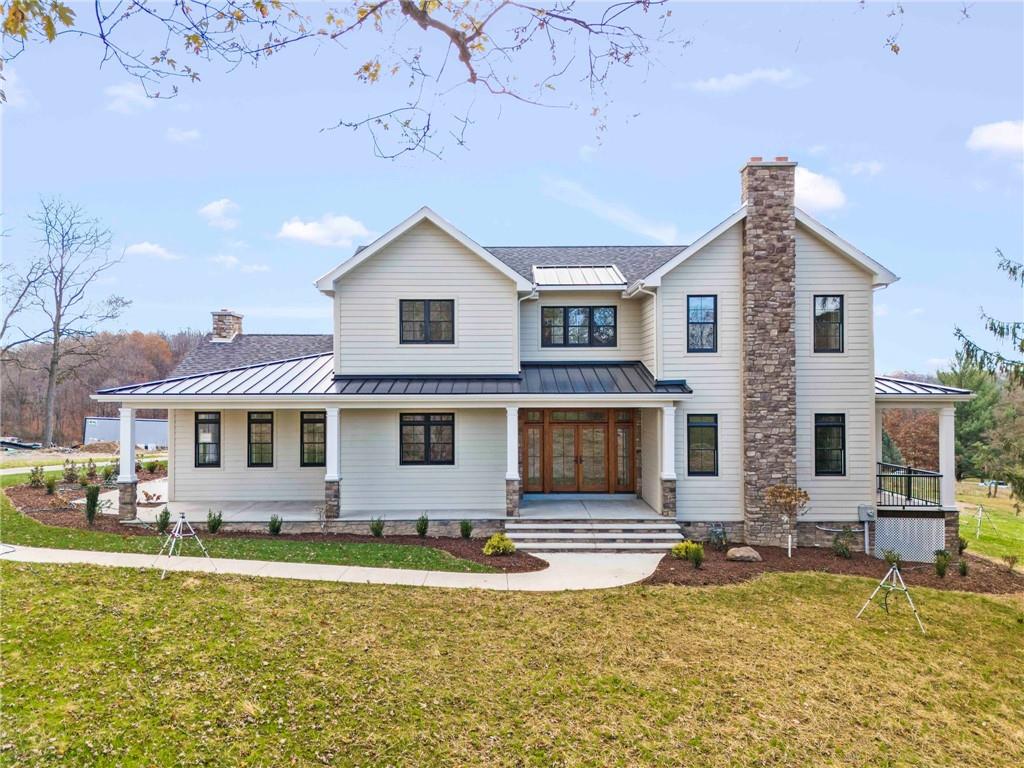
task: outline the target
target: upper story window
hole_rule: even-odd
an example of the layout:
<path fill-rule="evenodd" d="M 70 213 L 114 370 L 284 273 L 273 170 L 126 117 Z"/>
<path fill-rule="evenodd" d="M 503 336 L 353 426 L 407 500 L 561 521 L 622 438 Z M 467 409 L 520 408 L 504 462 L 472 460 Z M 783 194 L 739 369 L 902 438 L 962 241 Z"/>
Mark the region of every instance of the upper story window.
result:
<path fill-rule="evenodd" d="M 196 412 L 195 417 L 195 467 L 219 467 L 221 463 L 221 414 L 217 412 Z"/>
<path fill-rule="evenodd" d="M 248 412 L 248 467 L 273 467 L 273 412 Z"/>
<path fill-rule="evenodd" d="M 547 306 L 542 308 L 542 347 L 580 346 L 587 347 L 614 347 L 617 342 L 617 309 L 613 306 L 570 306 L 560 307 Z"/>
<path fill-rule="evenodd" d="M 843 295 L 814 295 L 814 353 L 843 353 L 844 307 Z"/>
<path fill-rule="evenodd" d="M 717 352 L 717 295 L 692 295 L 687 297 L 687 351 L 691 353 L 700 352 Z"/>
<path fill-rule="evenodd" d="M 307 467 L 321 467 L 326 466 L 326 413 L 323 411 L 305 412 L 300 413 L 300 466 Z"/>
<path fill-rule="evenodd" d="M 717 415 L 711 414 L 687 414 L 687 471 L 690 476 L 716 476 L 718 472 L 718 422 Z"/>
<path fill-rule="evenodd" d="M 815 474 L 821 476 L 841 476 L 846 474 L 845 455 L 845 414 L 815 414 L 815 430 L 814 439 L 815 461 Z"/>
<path fill-rule="evenodd" d="M 454 465 L 454 413 L 402 413 L 400 417 L 400 465 Z"/>
<path fill-rule="evenodd" d="M 454 300 L 400 300 L 400 343 L 405 344 L 454 344 Z"/>

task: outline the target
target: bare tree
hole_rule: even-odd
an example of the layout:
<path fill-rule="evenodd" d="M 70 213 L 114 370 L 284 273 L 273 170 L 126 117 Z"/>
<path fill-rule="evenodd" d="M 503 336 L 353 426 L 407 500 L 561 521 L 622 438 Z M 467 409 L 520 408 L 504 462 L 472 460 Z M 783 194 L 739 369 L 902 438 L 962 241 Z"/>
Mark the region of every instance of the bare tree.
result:
<path fill-rule="evenodd" d="M 101 345 L 93 344 L 92 340 L 102 323 L 117 318 L 131 302 L 115 294 L 98 301 L 92 300 L 90 292 L 99 276 L 121 261 L 120 257 L 110 256 L 110 231 L 101 226 L 98 220 L 87 217 L 80 207 L 58 198 L 42 199 L 39 213 L 30 217 L 40 231 L 40 243 L 44 249 L 39 276 L 32 284 L 28 294 L 28 306 L 47 319 L 46 327 L 37 337 L 49 345 L 49 353 L 43 367 L 46 373 L 46 391 L 44 405 L 43 444 L 51 444 L 53 440 L 57 385 L 61 379 L 74 375 L 77 367 L 102 353 Z"/>
<path fill-rule="evenodd" d="M 19 318 L 30 302 L 35 285 L 42 276 L 42 262 L 34 259 L 21 272 L 14 264 L 6 263 L 0 265 L 0 294 L 2 294 L 2 319 L 0 327 L 0 362 L 6 361 L 11 351 L 20 345 L 37 341 L 46 331 L 28 332 L 19 325 Z"/>

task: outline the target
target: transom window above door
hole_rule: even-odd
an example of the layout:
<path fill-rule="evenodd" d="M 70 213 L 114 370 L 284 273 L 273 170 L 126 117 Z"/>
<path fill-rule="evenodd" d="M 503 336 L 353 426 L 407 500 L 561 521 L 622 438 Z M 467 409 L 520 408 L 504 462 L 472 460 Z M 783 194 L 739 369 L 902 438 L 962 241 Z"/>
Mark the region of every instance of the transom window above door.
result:
<path fill-rule="evenodd" d="M 454 300 L 420 299 L 410 300 L 402 299 L 400 303 L 400 343 L 405 344 L 454 344 Z"/>
<path fill-rule="evenodd" d="M 617 342 L 617 308 L 613 306 L 547 306 L 542 308 L 542 317 L 541 342 L 543 347 L 564 347 L 568 346 L 589 347 L 614 347 Z"/>

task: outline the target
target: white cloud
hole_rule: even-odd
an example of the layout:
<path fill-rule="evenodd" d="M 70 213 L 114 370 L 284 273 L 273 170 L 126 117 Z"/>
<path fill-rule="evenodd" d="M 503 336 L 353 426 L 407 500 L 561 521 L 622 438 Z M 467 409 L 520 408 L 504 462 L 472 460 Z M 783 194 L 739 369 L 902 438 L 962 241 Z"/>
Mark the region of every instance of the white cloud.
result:
<path fill-rule="evenodd" d="M 267 264 L 255 263 L 244 263 L 238 256 L 228 253 L 220 253 L 210 258 L 211 262 L 218 265 L 226 270 L 233 270 L 238 269 L 239 272 L 247 274 L 259 273 L 263 273 L 271 271 L 271 267 Z"/>
<path fill-rule="evenodd" d="M 211 261 L 224 267 L 230 269 L 237 267 L 240 263 L 240 260 L 236 256 L 229 254 L 219 254 L 211 258 Z"/>
<path fill-rule="evenodd" d="M 798 166 L 796 170 L 795 183 L 796 204 L 811 211 L 828 211 L 840 209 L 846 205 L 846 197 L 838 182 L 833 179 Z"/>
<path fill-rule="evenodd" d="M 158 260 L 171 261 L 178 260 L 183 257 L 170 251 L 164 247 L 158 244 L 144 241 L 126 246 L 124 251 L 125 255 L 160 259 Z"/>
<path fill-rule="evenodd" d="M 588 144 L 584 144 L 579 149 L 579 156 L 582 161 L 586 162 L 590 162 L 598 151 L 597 147 Z"/>
<path fill-rule="evenodd" d="M 371 237 L 371 233 L 363 223 L 348 216 L 327 213 L 315 220 L 304 221 L 298 217 L 294 217 L 283 223 L 277 235 L 278 238 L 294 240 L 320 246 L 341 247 L 350 247 L 357 241 L 365 241 Z"/>
<path fill-rule="evenodd" d="M 196 129 L 181 129 L 173 127 L 168 127 L 166 131 L 166 138 L 173 143 L 184 143 L 194 141 L 200 138 L 200 132 Z"/>
<path fill-rule="evenodd" d="M 729 93 L 739 91 L 760 84 L 791 87 L 802 84 L 802 80 L 790 69 L 757 68 L 743 73 L 732 73 L 721 76 L 708 78 L 690 83 L 690 88 L 699 92 L 720 93 Z"/>
<path fill-rule="evenodd" d="M 883 304 L 876 304 L 874 307 L 874 317 L 886 317 L 889 313 L 889 309 L 887 305 Z"/>
<path fill-rule="evenodd" d="M 875 176 L 881 173 L 884 169 L 884 164 L 876 160 L 865 160 L 848 163 L 846 167 L 847 172 L 855 176 L 864 175 L 871 176 Z"/>
<path fill-rule="evenodd" d="M 225 230 L 233 229 L 238 226 L 239 221 L 231 216 L 241 208 L 229 198 L 223 198 L 209 203 L 199 209 L 198 214 L 207 221 L 209 226 Z"/>
<path fill-rule="evenodd" d="M 104 88 L 104 93 L 108 100 L 106 106 L 108 110 L 122 114 L 132 114 L 143 109 L 151 109 L 155 104 L 154 100 L 148 97 L 143 87 L 137 83 L 125 83 Z"/>
<path fill-rule="evenodd" d="M 664 244 L 670 244 L 679 242 L 678 228 L 671 224 L 652 221 L 623 205 L 602 200 L 578 183 L 563 179 L 544 179 L 544 192 L 547 196 L 569 205 L 589 212 L 604 220 L 617 225 L 625 230 Z"/>
<path fill-rule="evenodd" d="M 973 151 L 985 151 L 995 154 L 1018 154 L 1024 152 L 1024 121 L 1004 121 L 980 125 L 973 128 L 966 142 L 967 148 Z"/>
<path fill-rule="evenodd" d="M 29 106 L 32 100 L 28 89 L 22 84 L 16 71 L 11 66 L 6 66 L 0 73 L 4 79 L 0 86 L 4 92 L 6 101 L 5 106 L 9 108 L 16 108 Z"/>
<path fill-rule="evenodd" d="M 270 266 L 263 264 L 245 264 L 240 267 L 240 271 L 244 273 L 261 273 L 270 271 Z"/>

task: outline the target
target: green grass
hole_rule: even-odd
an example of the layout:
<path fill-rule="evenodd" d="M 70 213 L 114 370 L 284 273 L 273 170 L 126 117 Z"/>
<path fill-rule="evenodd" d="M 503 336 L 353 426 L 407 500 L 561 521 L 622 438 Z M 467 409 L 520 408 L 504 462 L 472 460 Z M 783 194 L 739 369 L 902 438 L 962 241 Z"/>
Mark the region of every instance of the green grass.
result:
<path fill-rule="evenodd" d="M 977 486 L 977 480 L 964 480 L 957 485 L 957 501 L 971 505 L 969 511 L 960 513 L 960 535 L 968 540 L 968 552 L 998 558 L 1008 555 L 1017 555 L 1024 564 L 1024 511 L 1020 516 L 1016 515 L 1014 504 L 1015 500 L 1011 499 L 1007 488 L 1000 488 L 996 497 L 987 497 L 987 489 Z M 978 504 L 982 504 L 989 517 L 982 520 L 980 537 L 976 539 L 977 521 L 974 511 Z"/>
<path fill-rule="evenodd" d="M 284 536 L 280 538 L 227 538 L 207 534 L 202 537 L 212 557 L 272 561 L 331 564 L 463 572 L 494 572 L 490 567 L 455 557 L 441 550 L 423 546 L 382 543 L 350 543 L 291 540 Z M 135 536 L 88 530 L 44 525 L 18 512 L 4 495 L 0 494 L 0 541 L 28 546 L 70 549 L 155 554 L 160 550 L 162 539 L 154 533 L 148 536 Z M 183 551 L 184 555 L 202 555 L 194 542 L 186 542 Z"/>
<path fill-rule="evenodd" d="M 637 587 L 578 593 L 531 594 L 299 582 L 230 576 L 174 574 L 162 583 L 156 573 L 124 569 L 1 563 L 3 588 L 2 763 L 41 766 L 688 766 L 1019 766 L 1024 764 L 1024 600 L 917 589 L 914 595 L 929 632 L 922 637 L 902 600 L 887 615 L 877 608 L 854 620 L 872 580 L 817 574 L 774 574 L 745 584 L 720 588 Z"/>
<path fill-rule="evenodd" d="M 75 456 L 50 455 L 43 457 L 0 459 L 0 469 L 5 469 L 21 467 L 30 467 L 38 465 L 45 466 L 61 465 L 66 458 L 72 458 L 79 464 L 86 463 L 90 457 L 96 464 L 118 462 L 119 456 L 108 455 L 76 454 Z M 160 452 L 144 453 L 140 451 L 136 454 L 138 461 L 144 461 L 150 458 L 166 460 L 167 456 L 166 452 Z"/>

